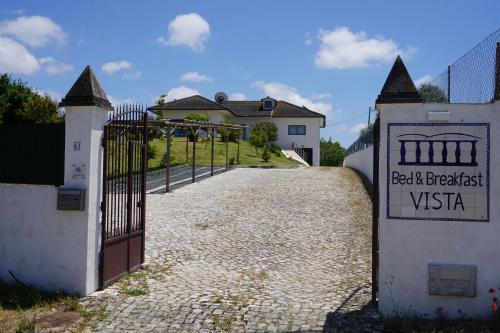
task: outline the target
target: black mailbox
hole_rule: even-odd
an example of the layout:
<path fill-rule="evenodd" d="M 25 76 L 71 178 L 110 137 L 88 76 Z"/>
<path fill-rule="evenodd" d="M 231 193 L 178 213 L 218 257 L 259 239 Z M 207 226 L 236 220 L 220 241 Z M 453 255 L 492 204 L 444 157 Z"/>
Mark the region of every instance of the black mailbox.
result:
<path fill-rule="evenodd" d="M 85 195 L 86 189 L 78 189 L 58 188 L 57 193 L 57 210 L 68 210 L 85 211 Z"/>

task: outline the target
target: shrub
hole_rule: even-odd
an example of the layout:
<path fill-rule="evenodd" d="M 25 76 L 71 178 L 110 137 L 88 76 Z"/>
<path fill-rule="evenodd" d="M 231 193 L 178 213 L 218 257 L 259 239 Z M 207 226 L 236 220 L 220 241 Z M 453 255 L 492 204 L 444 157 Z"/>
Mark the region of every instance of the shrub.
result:
<path fill-rule="evenodd" d="M 264 162 L 269 162 L 269 161 L 271 158 L 271 152 L 269 148 L 267 147 L 265 147 L 262 153 L 262 158 Z"/>
<path fill-rule="evenodd" d="M 418 91 L 420 95 L 425 103 L 447 103 L 447 97 L 445 93 L 442 89 L 437 86 L 430 84 L 422 84 L 418 89 Z"/>
<path fill-rule="evenodd" d="M 282 156 L 281 155 L 281 147 L 274 143 L 270 143 L 272 144 L 269 144 L 269 148 L 273 154 L 274 154 L 278 157 Z"/>
<path fill-rule="evenodd" d="M 209 116 L 205 114 L 195 113 L 190 113 L 185 118 L 185 120 L 187 120 L 201 122 L 209 122 L 210 120 Z"/>
<path fill-rule="evenodd" d="M 171 155 L 170 160 L 170 165 L 171 167 L 174 166 L 181 164 L 176 162 L 175 159 L 173 155 Z M 164 153 L 160 162 L 160 164 L 162 167 L 166 167 L 166 153 Z"/>
<path fill-rule="evenodd" d="M 148 142 L 147 151 L 148 160 L 151 160 L 156 158 L 157 154 L 155 147 L 154 147 L 149 143 Z"/>
<path fill-rule="evenodd" d="M 222 128 L 220 128 L 217 130 L 220 135 L 221 139 L 221 141 L 225 142 L 226 140 L 226 135 L 229 142 L 237 142 L 239 134 L 238 131 Z M 234 124 L 234 122 L 228 119 L 226 119 L 221 123 L 229 125 Z"/>
<path fill-rule="evenodd" d="M 321 138 L 320 143 L 320 165 L 329 166 L 339 166 L 342 164 L 345 154 L 345 149 L 341 146 L 339 142 L 332 142 L 332 139 L 330 137 L 327 141 L 325 138 Z"/>

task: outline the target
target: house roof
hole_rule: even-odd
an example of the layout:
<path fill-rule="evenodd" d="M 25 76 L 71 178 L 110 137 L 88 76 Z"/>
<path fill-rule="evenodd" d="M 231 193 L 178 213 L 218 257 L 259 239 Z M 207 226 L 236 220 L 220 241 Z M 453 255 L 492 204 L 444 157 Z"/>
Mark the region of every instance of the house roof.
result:
<path fill-rule="evenodd" d="M 220 104 L 198 95 L 194 95 L 189 97 L 169 102 L 161 106 L 155 106 L 148 109 L 152 111 L 169 110 L 201 110 L 205 111 L 218 110 L 225 110 L 237 117 L 266 117 L 301 118 L 323 118 L 323 127 L 326 119 L 325 115 L 310 110 L 304 106 L 300 107 L 285 101 L 277 101 L 274 109 L 269 111 L 262 110 L 262 101 L 227 101 Z"/>
<path fill-rule="evenodd" d="M 194 95 L 192 96 L 168 102 L 163 105 L 159 106 L 154 106 L 147 109 L 152 111 L 167 110 L 228 110 L 219 104 L 204 97 L 199 95 Z"/>

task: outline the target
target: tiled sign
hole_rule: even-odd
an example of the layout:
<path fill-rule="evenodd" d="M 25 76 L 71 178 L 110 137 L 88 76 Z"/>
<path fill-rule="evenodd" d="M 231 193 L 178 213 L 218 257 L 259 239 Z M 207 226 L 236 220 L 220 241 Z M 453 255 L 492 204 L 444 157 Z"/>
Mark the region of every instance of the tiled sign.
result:
<path fill-rule="evenodd" d="M 388 123 L 387 172 L 387 219 L 393 219 L 489 222 L 489 124 L 485 123 Z"/>

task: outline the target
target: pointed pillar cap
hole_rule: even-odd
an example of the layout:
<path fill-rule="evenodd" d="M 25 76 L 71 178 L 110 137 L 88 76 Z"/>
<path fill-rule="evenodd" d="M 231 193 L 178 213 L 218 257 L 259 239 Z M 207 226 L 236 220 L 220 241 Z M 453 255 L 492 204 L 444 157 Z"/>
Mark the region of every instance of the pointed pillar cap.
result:
<path fill-rule="evenodd" d="M 398 55 L 393 66 L 377 99 L 375 104 L 404 103 L 421 103 L 422 99 L 417 90 L 400 56 Z"/>
<path fill-rule="evenodd" d="M 71 106 L 96 106 L 108 110 L 113 110 L 113 109 L 104 91 L 98 81 L 93 71 L 89 65 L 87 65 L 79 77 L 68 92 L 59 105 L 60 107 Z"/>

